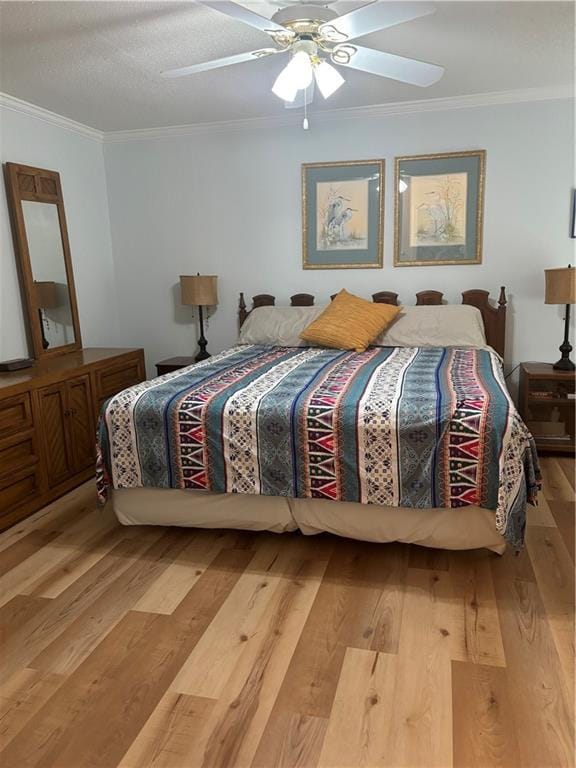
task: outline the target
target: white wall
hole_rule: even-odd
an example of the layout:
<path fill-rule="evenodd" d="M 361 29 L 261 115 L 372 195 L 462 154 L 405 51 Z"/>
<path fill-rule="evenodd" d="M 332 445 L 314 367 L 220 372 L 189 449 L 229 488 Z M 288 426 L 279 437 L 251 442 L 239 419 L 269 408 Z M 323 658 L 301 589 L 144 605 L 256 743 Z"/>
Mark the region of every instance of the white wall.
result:
<path fill-rule="evenodd" d="M 508 287 L 508 363 L 524 360 L 556 360 L 563 329 L 560 308 L 544 305 L 544 267 L 574 263 L 574 241 L 568 238 L 570 190 L 574 182 L 574 126 L 571 100 L 558 100 L 315 124 L 312 114 L 310 132 L 294 128 L 270 128 L 256 131 L 200 132 L 186 137 L 138 140 L 104 145 L 123 343 L 145 346 L 150 372 L 153 363 L 161 358 L 195 351 L 195 333 L 189 309 L 179 305 L 177 286 L 179 274 L 218 274 L 221 302 L 208 327 L 209 349 L 214 353 L 235 341 L 238 292 L 243 289 L 247 297 L 263 291 L 275 294 L 280 303 L 299 290 L 315 293 L 319 304 L 343 286 L 367 297 L 376 290 L 397 290 L 403 303 L 414 303 L 414 294 L 421 289 L 442 289 L 449 301 L 459 301 L 462 289 L 485 288 L 497 296 L 500 285 Z M 487 166 L 483 264 L 474 266 L 393 268 L 393 156 L 468 149 L 486 148 Z M 384 269 L 376 270 L 303 271 L 301 267 L 300 166 L 302 162 L 358 159 L 385 157 L 387 166 Z"/>
<path fill-rule="evenodd" d="M 61 176 L 79 310 L 83 346 L 119 346 L 117 300 L 113 263 L 102 143 L 31 116 L 1 107 L 0 112 L 0 155 L 2 162 L 15 162 L 58 171 Z M 23 312 L 4 184 L 0 182 L 0 359 L 25 356 L 32 351 L 27 349 L 25 317 Z"/>
<path fill-rule="evenodd" d="M 570 188 L 574 185 L 574 138 L 573 101 L 561 100 L 353 120 L 313 123 L 309 133 L 295 127 L 213 132 L 197 131 L 188 136 L 104 144 L 98 142 L 7 108 L 0 112 L 1 159 L 58 170 L 62 177 L 84 345 L 144 346 L 151 373 L 154 362 L 166 356 L 194 353 L 196 333 L 189 308 L 179 305 L 178 274 L 213 273 L 219 276 L 220 304 L 208 327 L 209 348 L 214 352 L 235 341 L 238 293 L 273 292 L 283 304 L 293 292 L 311 291 L 321 303 L 342 286 L 366 296 L 377 290 L 396 290 L 404 303 L 412 303 L 415 292 L 427 288 L 443 290 L 450 301 L 458 301 L 461 289 L 482 287 L 496 294 L 501 283 L 507 286 L 509 297 L 509 364 L 532 359 L 555 360 L 562 333 L 562 309 L 543 304 L 543 268 L 575 262 L 574 241 L 568 238 Z M 483 148 L 488 151 L 483 265 L 392 268 L 392 183 L 394 155 Z M 384 270 L 305 271 L 301 270 L 300 167 L 302 162 L 371 158 L 384 157 L 387 162 L 385 261 Z M 27 354 L 24 323 L 3 185 L 0 185 L 0 359 Z"/>

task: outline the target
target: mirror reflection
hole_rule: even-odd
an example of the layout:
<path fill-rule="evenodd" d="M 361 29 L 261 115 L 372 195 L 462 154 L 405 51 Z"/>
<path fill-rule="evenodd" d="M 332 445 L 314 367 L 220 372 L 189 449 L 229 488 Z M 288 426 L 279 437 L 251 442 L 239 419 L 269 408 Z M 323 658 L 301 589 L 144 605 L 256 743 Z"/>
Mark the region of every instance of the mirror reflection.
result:
<path fill-rule="evenodd" d="M 65 261 L 57 207 L 55 204 L 31 201 L 22 201 L 22 205 L 33 281 L 33 297 L 38 313 L 38 318 L 42 332 L 42 346 L 46 349 L 73 343 L 75 339 Z"/>

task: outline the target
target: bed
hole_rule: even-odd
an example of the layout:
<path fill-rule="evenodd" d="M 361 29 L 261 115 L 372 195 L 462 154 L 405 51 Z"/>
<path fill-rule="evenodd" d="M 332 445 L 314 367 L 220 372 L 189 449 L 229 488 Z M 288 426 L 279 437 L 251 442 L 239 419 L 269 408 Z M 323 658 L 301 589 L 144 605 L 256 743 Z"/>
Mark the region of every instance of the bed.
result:
<path fill-rule="evenodd" d="M 487 548 L 502 554 L 507 544 L 517 549 L 523 544 L 526 504 L 534 502 L 540 481 L 533 439 L 520 418 L 506 388 L 503 372 L 506 298 L 503 288 L 497 306 L 493 306 L 486 291 L 475 290 L 462 293 L 465 310 L 481 327 L 481 338 L 467 339 L 463 322 L 449 320 L 450 344 L 407 345 L 395 330 L 362 353 L 299 345 L 290 312 L 276 312 L 274 296 L 259 293 L 248 312 L 242 294 L 238 314 L 244 342 L 195 365 L 129 388 L 115 396 L 103 407 L 98 430 L 97 484 L 101 502 L 110 499 L 118 519 L 125 524 L 152 524 L 315 533 L 326 531 L 347 537 L 380 542 L 396 540 L 449 549 Z M 425 314 L 433 311 L 443 319 L 457 310 L 444 309 L 442 293 L 427 290 L 417 295 L 417 307 L 437 307 L 433 310 L 404 311 L 406 318 L 417 318 L 421 335 L 433 325 Z M 301 325 L 319 311 L 309 293 L 292 296 L 291 307 Z M 254 332 L 265 313 L 282 320 L 274 330 L 251 339 L 248 319 Z M 397 304 L 397 294 L 383 291 L 373 295 L 373 301 Z"/>

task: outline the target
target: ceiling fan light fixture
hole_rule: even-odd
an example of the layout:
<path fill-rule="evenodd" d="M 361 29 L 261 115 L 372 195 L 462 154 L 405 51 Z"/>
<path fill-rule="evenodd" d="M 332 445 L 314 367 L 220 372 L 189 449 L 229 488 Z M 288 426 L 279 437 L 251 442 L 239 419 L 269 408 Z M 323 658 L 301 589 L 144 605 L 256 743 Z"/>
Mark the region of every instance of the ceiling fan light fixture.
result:
<path fill-rule="evenodd" d="M 311 60 L 309 54 L 302 50 L 298 50 L 292 57 L 287 65 L 279 75 L 274 84 L 272 90 L 281 100 L 292 102 L 296 95 L 297 91 L 309 87 L 313 79 L 313 69 Z"/>
<path fill-rule="evenodd" d="M 291 103 L 295 100 L 298 90 L 293 84 L 292 80 L 286 73 L 287 68 L 284 68 L 277 78 L 272 88 L 272 92 L 283 101 Z"/>
<path fill-rule="evenodd" d="M 319 89 L 323 97 L 327 99 L 344 84 L 345 80 L 338 71 L 338 70 L 326 61 L 322 60 L 314 69 L 314 76 Z"/>

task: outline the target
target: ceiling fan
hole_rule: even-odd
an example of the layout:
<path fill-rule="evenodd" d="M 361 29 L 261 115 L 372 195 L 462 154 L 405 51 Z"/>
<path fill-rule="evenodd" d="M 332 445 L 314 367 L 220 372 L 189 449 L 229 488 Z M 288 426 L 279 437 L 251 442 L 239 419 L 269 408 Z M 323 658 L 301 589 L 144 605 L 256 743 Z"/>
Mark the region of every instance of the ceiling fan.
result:
<path fill-rule="evenodd" d="M 376 31 L 391 27 L 435 12 L 434 4 L 426 2 L 373 2 L 340 16 L 322 0 L 323 4 L 292 3 L 278 11 L 269 19 L 237 3 L 226 0 L 198 0 L 202 4 L 268 34 L 275 46 L 238 54 L 164 72 L 163 77 L 176 78 L 278 54 L 289 54 L 289 61 L 273 84 L 272 91 L 289 106 L 304 106 L 312 100 L 315 82 L 324 98 L 328 98 L 346 81 L 334 65 L 360 70 L 387 78 L 422 87 L 430 86 L 441 78 L 444 70 L 441 66 L 353 44 L 349 41 Z"/>

